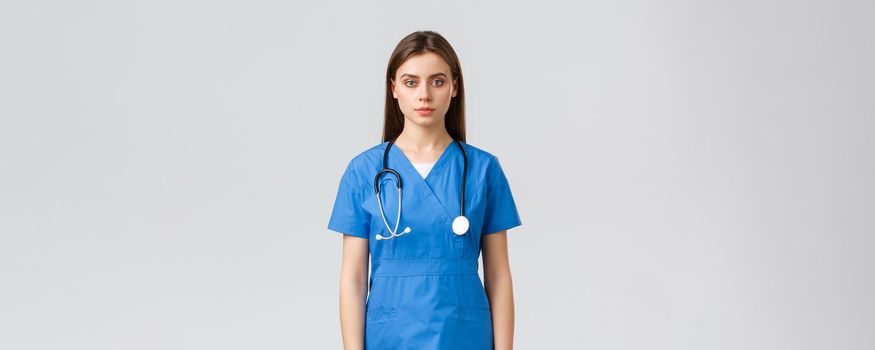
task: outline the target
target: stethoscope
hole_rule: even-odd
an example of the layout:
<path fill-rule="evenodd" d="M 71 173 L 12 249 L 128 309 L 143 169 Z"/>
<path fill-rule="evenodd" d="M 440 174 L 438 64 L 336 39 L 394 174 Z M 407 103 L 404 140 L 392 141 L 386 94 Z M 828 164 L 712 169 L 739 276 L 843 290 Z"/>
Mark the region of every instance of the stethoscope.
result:
<path fill-rule="evenodd" d="M 401 214 L 402 182 L 401 177 L 397 171 L 387 167 L 387 164 L 389 151 L 395 141 L 391 139 L 384 150 L 383 167 L 376 175 L 374 181 L 374 188 L 382 218 L 390 236 L 376 235 L 376 240 L 388 240 L 412 232 L 411 227 L 406 227 L 401 233 L 397 233 Z M 396 181 L 398 196 L 398 210 L 396 218 L 396 224 L 394 230 L 389 227 L 382 205 L 378 183 L 380 178 L 383 173 L 390 173 L 394 175 L 397 181 Z M 469 222 L 465 215 L 465 185 L 466 181 L 468 164 L 467 155 L 461 143 L 457 140 L 453 140 L 462 152 L 464 160 L 463 176 L 462 176 L 460 200 L 460 215 L 453 220 L 452 225 L 453 232 L 457 235 L 464 235 L 468 230 L 469 226 Z"/>

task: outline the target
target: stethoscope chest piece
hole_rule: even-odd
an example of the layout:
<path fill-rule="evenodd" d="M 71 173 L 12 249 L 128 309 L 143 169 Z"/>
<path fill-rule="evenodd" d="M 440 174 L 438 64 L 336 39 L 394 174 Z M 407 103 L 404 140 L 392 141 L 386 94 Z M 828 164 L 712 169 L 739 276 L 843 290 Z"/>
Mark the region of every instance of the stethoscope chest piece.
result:
<path fill-rule="evenodd" d="M 468 231 L 469 227 L 469 223 L 468 219 L 464 216 L 457 216 L 454 220 L 452 224 L 452 228 L 453 232 L 457 235 L 464 235 Z"/>

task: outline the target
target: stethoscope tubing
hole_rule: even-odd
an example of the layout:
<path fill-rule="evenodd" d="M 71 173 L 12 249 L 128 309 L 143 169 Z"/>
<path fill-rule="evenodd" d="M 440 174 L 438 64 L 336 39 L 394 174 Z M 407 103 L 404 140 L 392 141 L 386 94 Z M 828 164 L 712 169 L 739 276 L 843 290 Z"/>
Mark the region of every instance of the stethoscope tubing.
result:
<path fill-rule="evenodd" d="M 402 191 L 402 179 L 399 173 L 395 170 L 388 167 L 388 157 L 389 151 L 395 140 L 391 139 L 388 143 L 384 151 L 382 166 L 381 170 L 376 173 L 374 180 L 374 191 L 376 195 L 381 215 L 385 225 L 390 234 L 389 238 L 378 235 L 376 239 L 390 239 L 402 235 L 411 231 L 409 227 L 404 230 L 401 234 L 397 234 L 397 230 L 400 222 Z M 389 173 L 395 176 L 399 200 L 398 199 L 399 207 L 396 219 L 396 224 L 394 231 L 390 228 L 385 216 L 380 197 L 379 180 L 384 173 Z M 468 161 L 467 154 L 460 141 L 454 139 L 453 141 L 459 148 L 462 153 L 464 161 L 460 198 L 460 218 L 464 218 L 465 210 L 465 192 L 468 168 Z"/>

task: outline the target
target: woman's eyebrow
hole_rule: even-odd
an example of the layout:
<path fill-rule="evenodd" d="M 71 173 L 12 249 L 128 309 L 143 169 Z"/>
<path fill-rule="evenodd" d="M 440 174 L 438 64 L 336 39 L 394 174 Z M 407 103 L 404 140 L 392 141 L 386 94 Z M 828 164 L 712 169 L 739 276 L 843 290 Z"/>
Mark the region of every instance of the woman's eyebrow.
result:
<path fill-rule="evenodd" d="M 429 77 L 442 76 L 446 77 L 447 75 L 444 73 L 441 72 L 430 75 Z M 418 76 L 411 74 L 405 73 L 401 75 L 401 78 L 408 76 L 414 78 L 419 78 Z"/>

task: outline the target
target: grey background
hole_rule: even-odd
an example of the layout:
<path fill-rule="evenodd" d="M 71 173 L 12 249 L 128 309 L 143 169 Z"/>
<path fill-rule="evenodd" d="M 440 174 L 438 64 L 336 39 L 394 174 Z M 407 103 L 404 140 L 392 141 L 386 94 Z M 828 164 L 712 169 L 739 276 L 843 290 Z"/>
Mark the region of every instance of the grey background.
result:
<path fill-rule="evenodd" d="M 428 28 L 444 34 L 459 53 L 466 80 L 470 143 L 498 155 L 508 175 L 524 224 L 508 233 L 516 299 L 516 346 L 521 349 L 875 349 L 875 180 L 875 45 L 872 1 L 786 1 L 454 2 L 325 2 L 304 5 L 288 1 L 180 1 L 3 1 L 0 10 L 0 349 L 340 349 L 337 302 L 341 238 L 325 228 L 343 168 L 352 156 L 380 141 L 384 68 L 394 44 L 411 31 Z"/>

